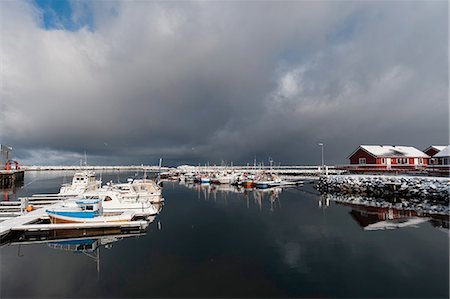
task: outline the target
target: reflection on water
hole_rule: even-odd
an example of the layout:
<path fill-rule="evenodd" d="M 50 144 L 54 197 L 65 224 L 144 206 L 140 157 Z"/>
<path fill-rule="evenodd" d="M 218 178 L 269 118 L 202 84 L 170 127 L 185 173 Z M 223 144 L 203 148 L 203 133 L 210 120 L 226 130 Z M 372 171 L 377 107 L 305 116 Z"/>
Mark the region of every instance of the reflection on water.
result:
<path fill-rule="evenodd" d="M 19 251 L 18 256 L 24 256 L 20 251 L 22 247 L 28 245 L 45 244 L 50 248 L 70 253 L 82 254 L 95 261 L 97 268 L 97 272 L 100 272 L 100 248 L 111 249 L 114 243 L 127 238 L 138 238 L 145 235 L 145 231 L 136 229 L 132 230 L 123 230 L 119 228 L 99 228 L 95 229 L 52 230 L 37 232 L 31 231 L 19 234 L 8 240 L 9 241 L 1 246 L 18 246 Z M 162 227 L 160 220 L 159 215 L 147 217 L 149 225 L 156 220 L 159 231 Z M 158 204 L 158 211 L 162 210 L 162 204 Z"/>
<path fill-rule="evenodd" d="M 330 207 L 330 203 L 334 202 L 339 205 L 347 206 L 351 208 L 349 215 L 366 231 L 376 230 L 397 229 L 407 227 L 416 227 L 420 224 L 426 222 L 430 222 L 432 226 L 448 232 L 449 228 L 449 218 L 448 207 L 435 205 L 427 209 L 422 206 L 408 206 L 400 200 L 392 202 L 371 198 L 353 195 L 338 195 L 324 194 L 319 197 L 318 204 L 319 208 L 326 209 Z M 198 192 L 198 197 L 207 200 L 213 199 L 217 200 L 218 193 L 224 201 L 230 193 L 238 194 L 247 201 L 247 208 L 250 208 L 250 198 L 262 210 L 264 201 L 269 202 L 269 211 L 273 212 L 276 208 L 281 206 L 280 195 L 284 188 L 278 187 L 265 189 L 247 188 L 239 186 L 224 184 L 216 185 L 212 184 L 188 183 L 179 183 Z M 287 187 L 287 189 L 292 189 L 297 187 Z"/>
<path fill-rule="evenodd" d="M 225 201 L 228 194 L 240 194 L 246 200 L 248 209 L 250 206 L 250 202 L 251 198 L 253 201 L 259 208 L 261 211 L 263 208 L 263 203 L 266 199 L 270 205 L 269 209 L 272 213 L 276 208 L 281 206 L 279 196 L 282 191 L 282 187 L 275 187 L 263 189 L 249 188 L 245 188 L 242 186 L 226 184 L 212 184 L 190 183 L 180 182 L 180 184 L 189 188 L 196 190 L 198 194 L 198 198 L 202 198 L 206 200 L 211 200 L 209 199 L 217 200 L 218 193 Z"/>
<path fill-rule="evenodd" d="M 442 207 L 434 206 L 433 209 L 413 208 L 409 207 L 401 208 L 401 205 L 389 202 L 360 196 L 351 195 L 321 195 L 319 202 L 319 206 L 329 206 L 331 201 L 336 202 L 337 204 L 351 207 L 350 216 L 365 230 L 375 230 L 396 229 L 406 227 L 415 227 L 424 222 L 430 222 L 432 226 L 448 232 L 449 228 L 449 214 L 444 212 L 437 211 L 445 211 L 447 207 L 443 206 Z"/>
<path fill-rule="evenodd" d="M 17 196 L 17 192 L 20 190 L 23 185 L 22 183 L 22 185 L 14 186 L 10 188 L 6 188 L 0 189 L 0 201 L 5 201 L 16 200 Z"/>
<path fill-rule="evenodd" d="M 163 189 L 165 201 L 161 216 L 165 222 L 162 230 L 159 218 L 154 219 L 145 232 L 93 231 L 54 232 L 40 235 L 33 234 L 17 237 L 10 246 L 1 247 L 1 284 L 0 297 L 74 297 L 78 298 L 107 297 L 139 298 L 158 297 L 312 297 L 354 298 L 448 297 L 448 237 L 439 230 L 448 231 L 448 215 L 418 209 L 404 208 L 392 203 L 372 203 L 366 198 L 323 197 L 308 183 L 300 187 L 265 189 L 247 189 L 226 185 L 179 184 L 175 182 L 166 182 Z M 23 188 L 16 191 L 18 196 L 57 192 L 63 180 L 62 176 L 43 173 L 34 177 L 29 176 Z M 103 174 L 103 181 L 117 180 L 117 173 Z M 119 174 L 121 182 L 135 173 Z M 386 222 L 397 230 L 378 229 L 387 226 Z M 424 222 L 411 223 L 411 219 Z M 36 182 L 26 186 L 34 178 Z"/>
<path fill-rule="evenodd" d="M 90 237 L 72 238 L 64 239 L 56 241 L 47 242 L 47 246 L 53 249 L 60 250 L 77 254 L 82 254 L 95 261 L 96 265 L 97 272 L 100 273 L 100 248 L 111 249 L 113 245 L 113 243 L 121 240 L 125 238 L 134 237 L 140 237 L 146 233 L 133 233 L 135 234 L 112 235 L 108 235 L 100 237 L 94 238 Z"/>

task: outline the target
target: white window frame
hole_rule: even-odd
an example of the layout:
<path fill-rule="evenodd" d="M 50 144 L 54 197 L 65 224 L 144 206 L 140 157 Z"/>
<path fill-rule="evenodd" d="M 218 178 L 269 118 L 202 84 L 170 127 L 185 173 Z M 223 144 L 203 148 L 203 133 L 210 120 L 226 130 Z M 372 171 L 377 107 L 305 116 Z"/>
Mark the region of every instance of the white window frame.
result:
<path fill-rule="evenodd" d="M 360 164 L 364 165 L 368 163 L 366 163 L 366 158 L 359 158 L 359 162 L 358 160 L 359 164 Z"/>
<path fill-rule="evenodd" d="M 402 165 L 408 165 L 409 163 L 409 159 L 407 158 L 397 158 L 397 164 Z"/>

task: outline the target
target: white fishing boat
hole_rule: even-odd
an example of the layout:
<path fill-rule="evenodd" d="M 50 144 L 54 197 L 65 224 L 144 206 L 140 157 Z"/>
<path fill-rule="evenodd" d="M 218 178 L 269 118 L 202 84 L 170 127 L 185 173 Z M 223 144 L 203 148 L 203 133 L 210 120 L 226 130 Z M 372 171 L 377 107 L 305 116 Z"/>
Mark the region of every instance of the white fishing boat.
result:
<path fill-rule="evenodd" d="M 211 183 L 218 184 L 229 184 L 233 183 L 236 179 L 236 175 L 232 173 L 224 172 L 220 172 L 215 174 L 210 178 Z"/>
<path fill-rule="evenodd" d="M 262 188 L 260 189 L 278 186 L 280 186 L 282 182 L 280 178 L 274 174 L 270 173 L 262 172 L 255 176 L 254 185 L 255 183 L 256 188 Z"/>
<path fill-rule="evenodd" d="M 102 202 L 100 199 L 90 198 L 82 198 L 78 199 L 65 201 L 61 206 L 51 209 L 47 209 L 46 212 L 50 219 L 51 223 L 57 224 L 62 223 L 93 223 L 116 222 L 124 222 L 131 221 L 135 214 L 133 211 L 108 212 L 103 209 Z"/>
<path fill-rule="evenodd" d="M 58 196 L 78 196 L 86 192 L 94 191 L 101 188 L 101 181 L 96 179 L 95 173 L 91 171 L 83 171 L 81 172 L 76 172 L 73 177 L 72 183 L 63 184 L 60 189 Z"/>
<path fill-rule="evenodd" d="M 130 180 L 126 183 L 121 183 L 115 184 L 111 183 L 107 184 L 106 189 L 116 191 L 120 193 L 123 200 L 125 201 L 132 202 L 137 201 L 141 202 L 160 203 L 164 201 L 162 194 L 161 187 L 152 180 L 145 179 L 139 180 Z"/>
<path fill-rule="evenodd" d="M 90 199 L 98 200 L 102 202 L 103 212 L 114 213 L 126 211 L 134 213 L 136 217 L 142 217 L 147 218 L 155 215 L 159 213 L 158 205 L 153 205 L 152 202 L 147 199 L 143 198 L 139 198 L 139 196 L 130 197 L 126 192 L 124 193 L 117 190 L 112 189 L 102 188 L 103 189 L 90 193 L 85 193 L 84 196 Z"/>

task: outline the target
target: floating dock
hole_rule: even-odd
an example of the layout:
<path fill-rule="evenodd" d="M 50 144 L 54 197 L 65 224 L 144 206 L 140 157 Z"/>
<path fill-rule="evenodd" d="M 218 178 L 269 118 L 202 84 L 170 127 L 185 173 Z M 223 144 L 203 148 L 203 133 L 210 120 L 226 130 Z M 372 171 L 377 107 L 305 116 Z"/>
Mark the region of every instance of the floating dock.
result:
<path fill-rule="evenodd" d="M 14 228 L 18 228 L 24 225 L 39 221 L 40 219 L 48 218 L 44 208 L 41 208 L 22 215 L 8 219 L 0 223 L 0 239 L 2 239 L 8 235 Z M 54 207 L 58 206 L 60 204 L 55 204 L 51 206 Z"/>
<path fill-rule="evenodd" d="M 126 230 L 145 230 L 150 222 L 143 220 L 116 222 L 105 222 L 83 223 L 72 223 L 54 224 L 48 222 L 48 214 L 44 211 L 48 208 L 56 208 L 62 204 L 61 202 L 46 205 L 30 212 L 24 212 L 24 207 L 26 200 L 21 202 L 17 202 L 21 205 L 20 208 L 16 206 L 9 206 L 10 210 L 15 209 L 15 211 L 1 213 L 6 213 L 4 216 L 6 220 L 0 222 L 0 243 L 5 242 L 13 233 L 36 232 L 58 230 L 75 230 L 98 229 L 107 229 L 114 228 Z M 8 206 L 3 206 L 2 209 L 6 208 L 8 211 Z"/>

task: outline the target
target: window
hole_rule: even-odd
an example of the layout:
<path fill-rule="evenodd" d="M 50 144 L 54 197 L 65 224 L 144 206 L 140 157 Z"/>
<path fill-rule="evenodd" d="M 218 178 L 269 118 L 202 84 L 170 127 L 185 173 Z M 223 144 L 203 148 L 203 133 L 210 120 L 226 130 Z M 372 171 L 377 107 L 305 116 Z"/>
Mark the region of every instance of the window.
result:
<path fill-rule="evenodd" d="M 386 164 L 386 159 L 384 158 L 381 159 L 382 163 L 382 164 Z"/>
<path fill-rule="evenodd" d="M 423 158 L 419 158 L 419 164 L 423 164 Z"/>
<path fill-rule="evenodd" d="M 408 164 L 408 159 L 406 158 L 397 158 L 397 164 Z"/>
<path fill-rule="evenodd" d="M 359 158 L 359 164 L 366 164 L 366 158 Z"/>

